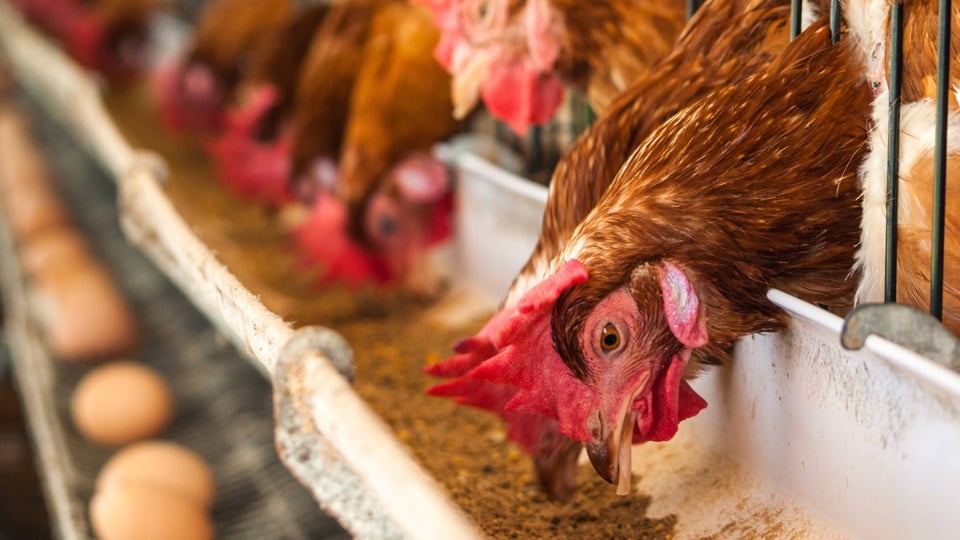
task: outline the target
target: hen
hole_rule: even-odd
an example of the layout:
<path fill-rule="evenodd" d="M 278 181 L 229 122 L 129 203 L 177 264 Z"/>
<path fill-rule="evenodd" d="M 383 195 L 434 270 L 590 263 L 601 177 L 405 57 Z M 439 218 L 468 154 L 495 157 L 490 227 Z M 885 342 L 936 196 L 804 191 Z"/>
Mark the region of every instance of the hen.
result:
<path fill-rule="evenodd" d="M 156 88 L 161 117 L 166 127 L 176 132 L 211 131 L 220 126 L 223 110 L 229 103 L 234 87 L 243 75 L 250 51 L 254 50 L 260 41 L 287 21 L 295 6 L 294 0 L 213 0 L 203 10 L 197 23 L 192 44 L 180 60 L 161 68 L 157 75 Z"/>
<path fill-rule="evenodd" d="M 295 94 L 309 47 L 329 11 L 329 5 L 317 4 L 298 11 L 283 25 L 263 38 L 255 49 L 249 53 L 250 61 L 249 73 L 237 86 L 235 104 L 226 114 L 224 129 L 207 147 L 214 161 L 219 179 L 239 196 L 270 204 L 278 204 L 288 201 L 291 196 L 288 179 L 289 175 L 290 119 Z"/>
<path fill-rule="evenodd" d="M 331 191 L 346 208 L 342 223 L 319 219 L 317 213 L 297 231 L 298 243 L 308 259 L 325 267 L 324 280 L 333 279 L 330 270 L 339 266 L 337 252 L 331 252 L 322 240 L 349 232 L 350 240 L 340 244 L 369 253 L 372 263 L 358 266 L 361 273 L 380 276 L 379 280 L 401 280 L 413 289 L 426 290 L 431 286 L 420 264 L 424 249 L 449 234 L 448 220 L 451 202 L 446 168 L 429 155 L 431 146 L 457 130 L 460 124 L 452 118 L 448 76 L 431 55 L 439 37 L 425 9 L 402 2 L 364 2 L 338 3 L 345 12 L 339 24 L 330 24 L 332 35 L 319 34 L 308 59 L 297 96 L 291 154 L 293 180 L 301 197 Z"/>
<path fill-rule="evenodd" d="M 147 19 L 159 2 L 155 0 L 14 0 L 14 4 L 21 10 L 26 18 L 45 30 L 61 42 L 67 51 L 77 62 L 110 78 L 121 79 L 137 73 L 143 66 L 143 48 L 145 43 Z"/>
<path fill-rule="evenodd" d="M 336 194 L 347 205 L 349 229 L 352 235 L 385 259 L 393 274 L 412 290 L 429 293 L 436 287 L 436 280 L 422 258 L 427 248 L 449 236 L 452 201 L 446 166 L 431 155 L 431 146 L 460 130 L 460 123 L 453 118 L 449 76 L 431 55 L 440 37 L 426 9 L 405 3 L 394 3 L 381 9 L 372 22 L 371 33 L 363 51 L 363 60 L 351 98 L 341 154 Z"/>
<path fill-rule="evenodd" d="M 482 96 L 489 110 L 522 135 L 531 124 L 543 123 L 552 116 L 561 102 L 562 82 L 585 91 L 593 108 L 600 112 L 639 76 L 669 52 L 685 20 L 685 3 L 671 0 L 642 1 L 631 0 L 578 2 L 574 0 L 417 0 L 433 8 L 436 22 L 444 34 L 436 53 L 437 58 L 453 75 L 453 97 L 458 117 L 466 116 Z"/>
<path fill-rule="evenodd" d="M 559 163 L 553 175 L 539 240 L 530 258 L 511 286 L 498 317 L 510 317 L 523 296 L 549 273 L 548 264 L 583 219 L 594 207 L 621 166 L 653 128 L 675 114 L 685 105 L 757 69 L 781 51 L 788 41 L 787 24 L 790 9 L 786 2 L 775 0 L 763 2 L 754 0 L 730 1 L 707 2 L 683 31 L 673 52 L 648 73 L 641 76 L 575 144 Z M 491 386 L 466 376 L 430 390 L 435 395 L 450 395 L 459 402 L 498 411 L 510 425 L 509 436 L 534 457 L 534 463 L 541 485 L 552 498 L 564 500 L 571 495 L 575 484 L 575 463 L 582 445 L 556 433 L 557 423 L 538 415 L 529 415 L 505 410 L 504 406 L 516 393 L 516 387 L 505 385 Z M 465 340 L 456 347 L 461 353 L 455 360 L 432 366 L 427 372 L 441 377 L 459 377 L 496 352 L 497 348 L 483 331 L 476 337 Z M 487 327 L 495 328 L 497 323 L 491 321 Z"/>
<path fill-rule="evenodd" d="M 860 216 L 854 165 L 863 157 L 871 96 L 863 69 L 862 43 L 849 36 L 833 47 L 823 19 L 785 47 L 788 6 L 783 2 L 705 2 L 664 64 L 630 88 L 576 144 L 554 175 L 539 244 L 513 285 L 502 309 L 477 335 L 456 345 L 458 355 L 427 369 L 433 375 L 456 378 L 431 389 L 431 393 L 500 413 L 510 425 L 509 436 L 532 454 L 542 485 L 556 499 L 568 497 L 574 486 L 576 458 L 583 443 L 598 473 L 626 490 L 630 474 L 630 442 L 671 439 L 681 421 L 707 405 L 684 380 L 698 373 L 697 365 L 728 362 L 734 343 L 744 335 L 782 329 L 786 316 L 765 298 L 767 288 L 777 287 L 808 300 L 843 309 L 851 304 L 856 281 L 851 274 Z"/>
<path fill-rule="evenodd" d="M 931 251 L 933 200 L 937 55 L 937 2 L 930 0 L 911 2 L 904 12 L 904 33 L 900 131 L 898 229 L 896 301 L 927 310 L 930 305 Z M 870 152 L 861 171 L 864 202 L 861 249 L 858 253 L 858 266 L 864 274 L 858 293 L 858 301 L 883 301 L 887 191 L 888 119 L 889 95 L 885 71 L 874 107 L 874 129 L 870 138 Z M 960 208 L 953 199 L 960 194 L 960 125 L 956 94 L 948 94 L 947 146 L 946 151 L 947 195 L 944 262 L 943 323 L 951 331 L 960 335 Z M 952 27 L 950 89 L 960 87 L 960 4 L 954 2 L 951 15 Z M 883 36 L 889 20 L 889 6 L 881 6 L 880 12 L 865 12 L 872 5 L 868 3 L 864 7 L 864 19 L 874 21 L 873 33 Z M 888 50 L 880 50 L 876 56 L 886 61 Z M 882 63 L 876 70 L 884 71 Z"/>

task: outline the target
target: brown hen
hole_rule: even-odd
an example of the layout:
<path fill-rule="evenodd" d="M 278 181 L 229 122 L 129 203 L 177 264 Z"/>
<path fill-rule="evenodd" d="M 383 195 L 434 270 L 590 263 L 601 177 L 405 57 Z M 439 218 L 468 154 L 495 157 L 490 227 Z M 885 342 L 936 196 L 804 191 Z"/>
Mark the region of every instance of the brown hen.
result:
<path fill-rule="evenodd" d="M 786 34 L 789 6 L 783 1 L 708 1 L 685 30 L 673 54 L 619 98 L 564 159 L 554 176 L 539 244 L 514 283 L 503 308 L 478 335 L 455 346 L 459 355 L 429 369 L 432 374 L 457 378 L 432 390 L 462 403 L 498 411 L 510 424 L 510 437 L 532 454 L 543 486 L 556 498 L 565 498 L 572 491 L 580 443 L 585 443 L 598 473 L 612 481 L 629 477 L 629 443 L 672 438 L 680 421 L 697 413 L 705 404 L 683 379 L 698 372 L 697 364 L 728 361 L 735 341 L 744 335 L 781 329 L 786 316 L 764 296 L 769 287 L 778 287 L 810 301 L 845 308 L 851 303 L 856 281 L 851 275 L 859 215 L 855 171 L 864 154 L 870 97 L 857 40 L 846 39 L 833 48 L 823 19 L 790 45 Z"/>

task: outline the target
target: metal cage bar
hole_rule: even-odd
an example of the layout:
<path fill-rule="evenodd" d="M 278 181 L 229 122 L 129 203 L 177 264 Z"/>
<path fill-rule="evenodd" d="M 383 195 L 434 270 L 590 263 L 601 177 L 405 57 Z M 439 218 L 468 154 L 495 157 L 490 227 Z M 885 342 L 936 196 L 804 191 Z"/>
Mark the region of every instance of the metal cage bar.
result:
<path fill-rule="evenodd" d="M 839 39 L 841 30 L 841 15 L 840 0 L 831 0 L 830 11 L 830 21 L 831 43 L 836 44 Z"/>
<path fill-rule="evenodd" d="M 899 191 L 900 105 L 901 92 L 903 25 L 904 6 L 902 2 L 896 2 L 891 6 L 890 40 L 888 141 L 886 230 L 884 302 L 896 302 L 897 274 L 898 209 Z"/>
<path fill-rule="evenodd" d="M 952 4 L 951 0 L 939 0 L 938 41 L 938 58 L 936 106 L 936 120 L 934 168 L 933 219 L 932 229 L 930 313 L 938 319 L 942 317 L 943 298 L 944 242 L 946 195 L 946 174 L 947 110 L 950 73 L 950 49 Z"/>
<path fill-rule="evenodd" d="M 802 29 L 802 0 L 791 0 L 790 32 L 790 39 L 792 40 L 798 36 Z"/>

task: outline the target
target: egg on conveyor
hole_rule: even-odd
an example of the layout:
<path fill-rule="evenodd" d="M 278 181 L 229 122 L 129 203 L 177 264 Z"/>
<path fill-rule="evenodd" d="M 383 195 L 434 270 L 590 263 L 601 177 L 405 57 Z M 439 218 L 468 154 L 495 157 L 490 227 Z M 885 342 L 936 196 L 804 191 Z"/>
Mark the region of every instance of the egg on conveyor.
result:
<path fill-rule="evenodd" d="M 3 196 L 3 205 L 9 226 L 17 244 L 28 241 L 30 237 L 44 229 L 57 226 L 64 226 L 70 223 L 69 213 L 59 195 L 45 178 L 38 178 L 34 175 L 27 175 L 14 185 L 6 185 L 0 192 Z M 22 171 L 14 171 L 6 176 L 13 174 L 22 174 Z M 10 158 L 9 153 L 5 151 L 4 156 Z"/>
<path fill-rule="evenodd" d="M 214 478 L 209 466 L 194 452 L 176 443 L 157 440 L 150 440 L 134 443 L 117 452 L 102 468 L 97 480 L 97 490 L 102 491 L 112 489 L 118 486 L 137 484 L 171 492 L 191 502 L 205 511 L 210 507 L 214 497 Z"/>
<path fill-rule="evenodd" d="M 89 361 L 128 354 L 138 342 L 139 331 L 133 314 L 124 297 L 114 284 L 111 276 L 99 263 L 86 259 L 74 259 L 39 269 L 35 274 L 30 287 L 30 304 L 38 319 L 46 341 L 52 352 L 60 359 L 70 361 Z"/>
<path fill-rule="evenodd" d="M 102 444 L 119 445 L 155 436 L 166 428 L 173 414 L 174 404 L 171 392 L 166 383 L 157 373 L 145 366 L 131 362 L 114 362 L 94 369 L 80 381 L 74 391 L 71 402 L 71 414 L 77 430 L 88 439 Z"/>
<path fill-rule="evenodd" d="M 214 537 L 213 527 L 204 509 L 188 499 L 168 490 L 157 489 L 149 485 L 132 483 L 116 485 L 108 489 L 99 490 L 90 502 L 89 512 L 92 526 L 97 537 L 102 540 L 206 540 Z"/>
<path fill-rule="evenodd" d="M 91 258 L 84 236 L 71 227 L 52 227 L 39 232 L 21 247 L 18 254 L 20 258 L 20 265 L 25 275 L 32 277 L 52 267 L 60 265 L 76 265 Z"/>

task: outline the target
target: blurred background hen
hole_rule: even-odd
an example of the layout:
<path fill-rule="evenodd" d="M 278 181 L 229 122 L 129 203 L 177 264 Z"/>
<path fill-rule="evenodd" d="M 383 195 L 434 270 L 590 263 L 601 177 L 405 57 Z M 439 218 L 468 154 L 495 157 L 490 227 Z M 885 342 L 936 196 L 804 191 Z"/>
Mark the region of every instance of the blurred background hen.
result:
<path fill-rule="evenodd" d="M 449 77 L 431 56 L 440 36 L 425 9 L 398 0 L 351 0 L 327 6 L 293 9 L 277 5 L 269 13 L 284 13 L 285 21 L 249 34 L 259 36 L 254 44 L 238 48 L 232 66 L 247 65 L 239 77 L 213 77 L 230 95 L 207 102 L 231 105 L 213 124 L 222 127 L 208 145 L 223 184 L 239 194 L 262 204 L 281 205 L 300 200 L 312 206 L 307 218 L 293 233 L 293 238 L 305 261 L 319 269 L 321 283 L 399 283 L 416 292 L 431 294 L 438 290 L 440 280 L 427 263 L 423 253 L 449 237 L 452 203 L 447 168 L 430 155 L 433 145 L 460 130 L 462 124 L 453 118 Z M 164 98 L 168 118 L 184 117 L 183 100 Z M 196 58 L 200 39 L 187 58 Z M 222 113 L 223 106 L 209 108 Z"/>

